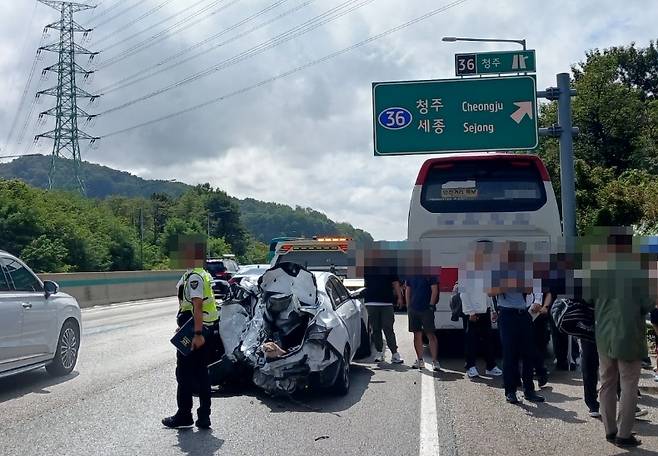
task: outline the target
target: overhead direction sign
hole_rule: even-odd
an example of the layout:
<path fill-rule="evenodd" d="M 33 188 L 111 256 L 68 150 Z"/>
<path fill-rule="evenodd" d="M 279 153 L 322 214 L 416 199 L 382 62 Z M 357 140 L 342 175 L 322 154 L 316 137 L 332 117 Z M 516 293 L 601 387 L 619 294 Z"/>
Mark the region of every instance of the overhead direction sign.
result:
<path fill-rule="evenodd" d="M 536 85 L 534 76 L 512 76 L 497 78 L 477 78 L 373 83 L 374 145 L 375 155 L 394 155 L 470 151 L 515 150 L 534 149 L 538 144 Z"/>
<path fill-rule="evenodd" d="M 516 73 L 534 73 L 536 70 L 535 50 L 524 50 L 522 51 L 512 51 L 490 52 L 459 54 L 455 54 L 455 74 L 458 76 L 491 74 Z"/>

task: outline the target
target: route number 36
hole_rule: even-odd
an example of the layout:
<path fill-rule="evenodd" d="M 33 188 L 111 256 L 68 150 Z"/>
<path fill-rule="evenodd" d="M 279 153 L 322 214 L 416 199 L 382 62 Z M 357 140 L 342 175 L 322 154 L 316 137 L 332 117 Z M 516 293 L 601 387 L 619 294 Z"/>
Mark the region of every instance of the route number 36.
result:
<path fill-rule="evenodd" d="M 398 107 L 394 107 L 383 110 L 379 115 L 378 118 L 380 125 L 387 129 L 396 130 L 404 128 L 412 122 L 412 116 L 411 112 L 404 108 Z"/>
<path fill-rule="evenodd" d="M 476 72 L 476 54 L 470 55 L 456 55 L 456 75 L 475 74 Z"/>

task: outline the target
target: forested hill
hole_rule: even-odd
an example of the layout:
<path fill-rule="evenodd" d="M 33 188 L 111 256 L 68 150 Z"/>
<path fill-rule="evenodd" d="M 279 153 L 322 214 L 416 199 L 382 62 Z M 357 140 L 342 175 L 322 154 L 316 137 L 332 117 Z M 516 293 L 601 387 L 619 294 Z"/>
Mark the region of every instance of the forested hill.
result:
<path fill-rule="evenodd" d="M 255 238 L 264 242 L 275 237 L 288 236 L 298 236 L 329 235 L 337 233 L 349 236 L 358 241 L 371 241 L 372 237 L 368 232 L 354 227 L 347 223 L 336 223 L 322 213 L 309 208 L 298 207 L 294 209 L 287 205 L 265 202 L 248 198 L 243 200 L 236 200 L 240 208 L 243 223 Z"/>
<path fill-rule="evenodd" d="M 149 197 L 154 193 L 162 193 L 176 198 L 193 187 L 183 183 L 160 180 L 147 180 L 126 172 L 87 162 L 83 162 L 83 169 L 87 196 L 93 198 L 105 198 L 109 196 L 140 197 Z M 50 164 L 50 157 L 41 155 L 26 157 L 22 157 L 7 163 L 0 163 L 0 178 L 9 179 L 20 179 L 32 186 L 40 188 L 46 188 L 48 184 L 48 175 Z M 67 159 L 61 159 L 64 165 L 60 167 L 64 176 L 70 175 L 72 167 Z"/>
<path fill-rule="evenodd" d="M 306 236 L 340 234 L 350 236 L 359 241 L 372 240 L 370 234 L 347 223 L 339 223 L 330 219 L 324 214 L 311 208 L 293 207 L 281 204 L 261 201 L 249 198 L 242 200 L 229 196 L 230 200 L 238 205 L 242 223 L 254 239 L 266 243 L 272 238 L 282 236 Z M 194 187 L 184 183 L 161 180 L 147 180 L 126 172 L 84 161 L 83 166 L 87 196 L 92 198 L 123 197 L 133 198 L 138 197 L 149 198 L 154 194 L 164 194 L 176 199 Z M 46 188 L 48 183 L 48 173 L 51 157 L 39 155 L 20 158 L 8 163 L 0 163 L 0 179 L 19 179 L 34 187 Z M 65 173 L 72 169 L 69 163 L 63 163 L 60 169 Z"/>

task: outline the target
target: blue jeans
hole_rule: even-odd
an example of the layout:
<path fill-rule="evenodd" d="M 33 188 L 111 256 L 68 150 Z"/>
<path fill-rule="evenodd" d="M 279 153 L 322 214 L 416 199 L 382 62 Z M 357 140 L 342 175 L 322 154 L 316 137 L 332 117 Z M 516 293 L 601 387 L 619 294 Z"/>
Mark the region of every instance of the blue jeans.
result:
<path fill-rule="evenodd" d="M 501 307 L 499 311 L 498 326 L 501 339 L 503 358 L 503 375 L 505 394 L 515 393 L 517 391 L 519 375 L 519 361 L 522 361 L 522 385 L 525 393 L 534 392 L 533 369 L 536 361 L 534 337 L 531 315 L 524 309 L 516 309 Z"/>

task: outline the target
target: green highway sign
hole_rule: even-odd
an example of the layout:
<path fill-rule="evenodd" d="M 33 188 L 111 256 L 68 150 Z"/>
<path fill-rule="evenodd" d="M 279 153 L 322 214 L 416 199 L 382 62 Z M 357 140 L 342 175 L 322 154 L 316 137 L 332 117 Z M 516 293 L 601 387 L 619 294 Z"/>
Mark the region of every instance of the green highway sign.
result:
<path fill-rule="evenodd" d="M 485 52 L 481 53 L 455 54 L 455 73 L 457 76 L 490 74 L 517 73 L 536 72 L 536 67 L 535 50 L 524 50 L 521 51 Z"/>
<path fill-rule="evenodd" d="M 534 149 L 538 143 L 536 85 L 535 76 L 511 76 L 496 78 L 476 78 L 373 83 L 374 155 L 397 155 L 465 151 L 482 151 Z"/>

